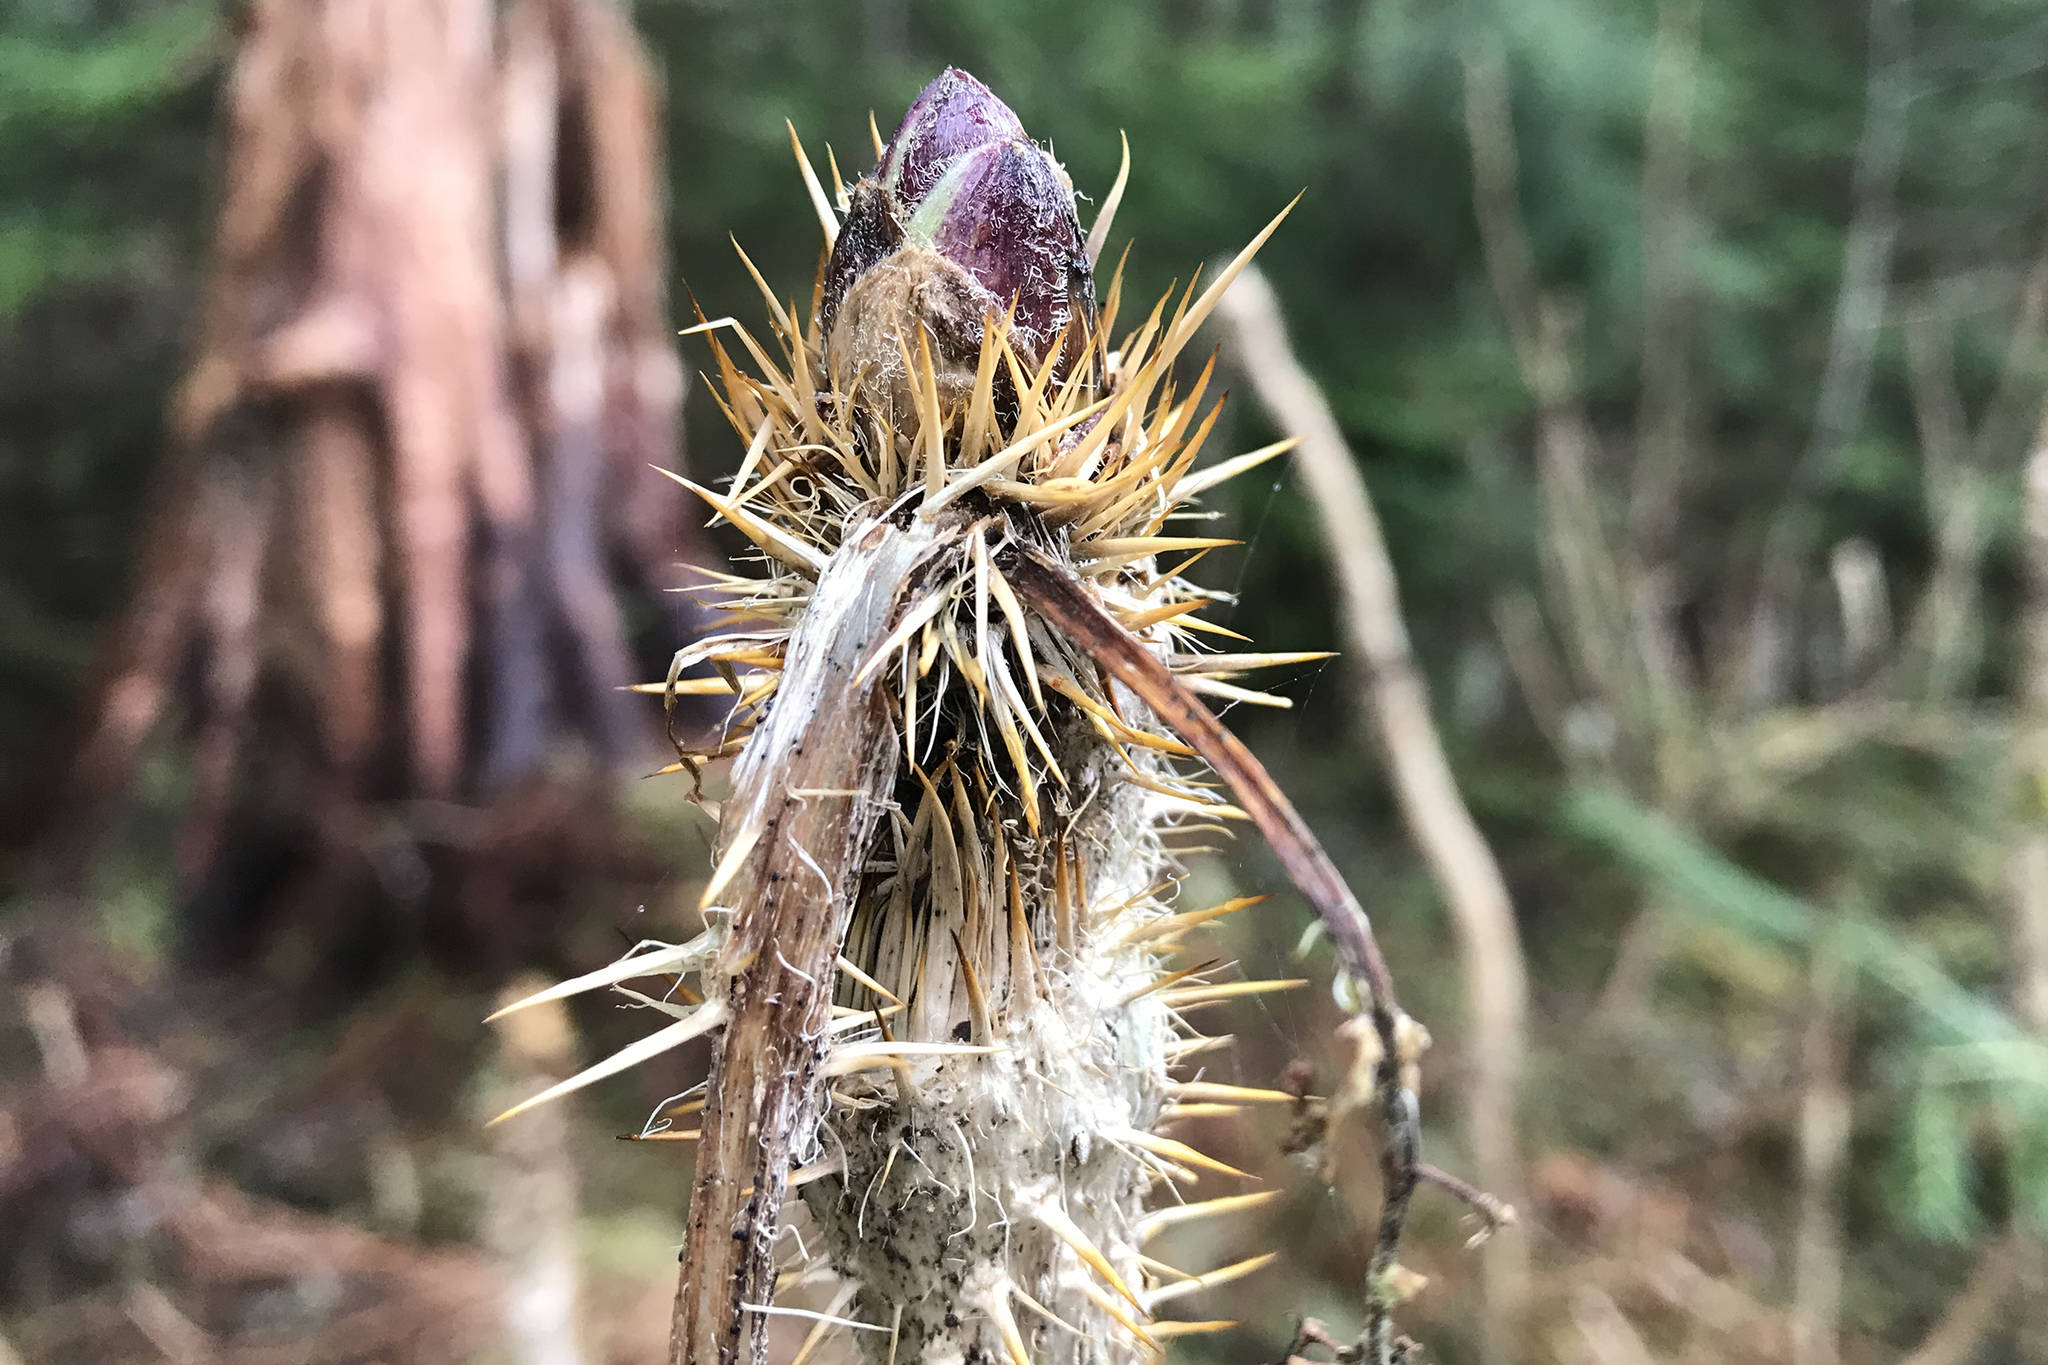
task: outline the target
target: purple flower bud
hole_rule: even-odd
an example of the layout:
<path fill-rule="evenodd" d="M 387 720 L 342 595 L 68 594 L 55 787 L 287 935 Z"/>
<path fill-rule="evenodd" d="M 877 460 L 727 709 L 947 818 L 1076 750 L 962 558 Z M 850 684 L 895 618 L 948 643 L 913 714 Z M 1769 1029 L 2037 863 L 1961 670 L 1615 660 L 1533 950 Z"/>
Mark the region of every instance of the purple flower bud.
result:
<path fill-rule="evenodd" d="M 1056 161 L 1029 140 L 1015 114 L 974 77 L 949 67 L 913 102 L 873 177 L 857 186 L 826 272 L 819 320 L 830 343 L 844 307 L 857 307 L 851 295 L 864 279 L 876 278 L 853 329 L 867 338 L 854 351 L 880 347 L 885 354 L 860 360 L 886 366 L 889 353 L 918 324 L 947 352 L 944 361 L 971 366 L 980 342 L 980 318 L 1016 304 L 1012 334 L 1021 353 L 1034 362 L 1063 326 L 1093 319 L 1094 285 L 1070 183 Z M 1069 328 L 1068 347 L 1079 354 L 1079 328 Z M 913 276 L 883 284 L 880 271 Z M 891 300 L 886 316 L 874 312 L 884 295 Z"/>
<path fill-rule="evenodd" d="M 964 269 L 1003 306 L 1016 299 L 1013 333 L 1028 352 L 1039 352 L 1075 315 L 1093 312 L 1093 282 L 1071 188 L 1049 156 L 1026 140 L 984 145 L 956 159 L 910 220 L 906 236 L 931 247 Z"/>
<path fill-rule="evenodd" d="M 882 158 L 876 175 L 895 203 L 905 214 L 916 209 L 931 186 L 943 175 L 949 163 L 962 153 L 992 142 L 1026 139 L 1025 131 L 1016 114 L 984 85 L 966 72 L 950 67 L 928 85 L 912 103 Z"/>

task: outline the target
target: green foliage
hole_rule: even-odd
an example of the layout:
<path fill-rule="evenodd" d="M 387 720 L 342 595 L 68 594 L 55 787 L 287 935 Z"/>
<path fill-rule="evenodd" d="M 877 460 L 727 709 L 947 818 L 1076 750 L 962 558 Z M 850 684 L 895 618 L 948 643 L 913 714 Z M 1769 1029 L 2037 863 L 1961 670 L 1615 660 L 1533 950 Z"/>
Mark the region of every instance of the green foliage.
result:
<path fill-rule="evenodd" d="M 204 73 L 215 48 L 215 7 L 191 0 L 92 7 L 99 22 L 55 19 L 64 8 L 16 2 L 0 31 L 0 203 L 11 207 L 0 213 L 0 317 L 12 315 L 50 288 L 105 273 L 149 234 L 152 203 L 150 191 L 198 168 L 177 163 L 195 151 L 188 127 L 177 128 L 178 107 Z"/>
<path fill-rule="evenodd" d="M 1902 1180 L 1910 1222 L 1921 1235 L 1939 1240 L 1960 1241 L 1970 1236 L 1978 1224 L 1970 1182 L 1970 1153 L 1964 1109 L 1954 1094 L 1938 1086 L 1922 1086 L 1913 1093 L 1907 1107 Z"/>
<path fill-rule="evenodd" d="M 97 3 L 13 0 L 0 6 L 0 766 L 17 772 L 44 762 L 91 652 L 95 628 L 114 606 L 131 556 L 144 496 L 160 454 L 161 416 L 196 292 L 205 240 L 211 81 L 218 46 L 217 9 L 205 0 L 129 0 Z"/>
<path fill-rule="evenodd" d="M 1691 836 L 1666 819 L 1607 789 L 1586 788 L 1573 791 L 1562 808 L 1563 827 L 1629 863 L 1641 876 L 1671 896 L 1674 905 L 1708 923 L 1786 947 L 1805 947 L 1812 944 L 1823 914 L 1806 901 L 1744 870 L 1711 846 Z M 2002 1009 L 1956 983 L 1921 949 L 1881 926 L 1852 916 L 1830 926 L 1834 949 L 1842 953 L 1856 972 L 1889 989 L 1911 1012 L 1912 1025 L 1935 1043 L 1971 1045 L 2013 1044 L 2037 1048 Z M 2048 1086 L 2048 1069 L 2038 1072 L 2035 1083 Z"/>
<path fill-rule="evenodd" d="M 1662 894 L 1661 901 L 1699 924 L 1792 949 L 1841 953 L 1852 982 L 1867 980 L 1887 992 L 1898 1011 L 1884 1027 L 1889 1064 L 1869 1073 L 1891 1087 L 1889 1095 L 1870 1087 L 1859 1093 L 1859 1108 L 1883 1120 L 1897 1119 L 1889 1179 L 1899 1220 L 1915 1234 L 1940 1240 L 1964 1241 L 1981 1227 L 1975 1130 L 1995 1117 L 2004 1117 L 2007 1181 L 2014 1206 L 2032 1221 L 2048 1210 L 2048 1042 L 2022 1030 L 2003 1009 L 1954 981 L 1925 950 L 1890 927 L 1850 913 L 1827 913 L 1742 868 L 1711 847 L 1615 792 L 1591 788 L 1574 791 L 1561 812 L 1563 827 L 1625 863 Z"/>

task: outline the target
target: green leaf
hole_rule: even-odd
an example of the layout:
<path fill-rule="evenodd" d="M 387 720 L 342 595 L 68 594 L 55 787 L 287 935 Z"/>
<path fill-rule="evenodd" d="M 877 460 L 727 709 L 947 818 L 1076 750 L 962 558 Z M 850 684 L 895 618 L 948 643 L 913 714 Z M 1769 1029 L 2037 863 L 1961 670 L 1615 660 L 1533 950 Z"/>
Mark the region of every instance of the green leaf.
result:
<path fill-rule="evenodd" d="M 1977 1220 L 1970 1190 L 1970 1150 L 1968 1130 L 1958 1093 L 1943 1087 L 1928 1085 L 1917 1088 L 1908 1110 L 1904 1147 L 1907 1160 L 1906 1211 L 1913 1228 L 1926 1237 L 1953 1242 L 1964 1241 L 1974 1232 Z"/>
<path fill-rule="evenodd" d="M 2048 1236 L 2048 1103 L 2025 1106 L 2016 1115 L 2011 1147 L 2010 1172 L 2011 1193 L 2017 1215 L 2037 1237 Z"/>
<path fill-rule="evenodd" d="M 1563 806 L 1564 827 L 1615 855 L 1663 893 L 1677 909 L 1705 924 L 1729 928 L 1783 945 L 1807 945 L 1824 917 L 1808 902 L 1736 865 L 1714 848 L 1621 794 L 1606 788 L 1574 789 Z M 1902 999 L 1916 1015 L 1916 1024 L 1938 1041 L 1975 1044 L 2021 1042 L 2028 1036 L 2000 1006 L 1954 982 L 1924 950 L 1875 923 L 1853 917 L 1839 923 L 1839 948 L 1851 964 Z"/>

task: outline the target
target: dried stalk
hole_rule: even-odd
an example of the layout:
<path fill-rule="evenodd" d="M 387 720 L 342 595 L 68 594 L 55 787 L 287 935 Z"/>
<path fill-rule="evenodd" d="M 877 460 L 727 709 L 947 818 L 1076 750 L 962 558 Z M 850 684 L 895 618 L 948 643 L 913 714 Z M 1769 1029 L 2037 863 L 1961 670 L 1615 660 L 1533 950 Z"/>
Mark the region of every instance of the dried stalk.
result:
<path fill-rule="evenodd" d="M 1590 474 L 1597 454 L 1559 307 L 1542 288 L 1520 210 L 1517 154 L 1503 56 L 1497 45 L 1479 43 L 1465 61 L 1465 119 L 1473 166 L 1474 207 L 1486 263 L 1525 385 L 1535 400 L 1544 570 L 1579 688 L 1604 708 L 1623 744 L 1608 752 L 1586 754 L 1565 744 L 1566 669 L 1552 664 L 1531 608 L 1497 612 L 1505 650 L 1531 704 L 1566 761 L 1614 770 L 1633 787 L 1656 791 L 1665 805 L 1684 805 L 1689 778 L 1675 763 L 1683 747 L 1667 742 L 1686 722 L 1675 659 L 1653 575 L 1639 553 L 1624 559 L 1610 541 Z M 1656 396 L 1645 395 L 1644 420 L 1667 446 L 1639 461 L 1633 514 L 1644 531 L 1673 512 L 1678 470 L 1662 467 L 1682 445 L 1685 427 L 1681 303 L 1661 293 L 1651 339 L 1664 353 L 1644 363 L 1662 376 Z M 1667 950 L 1670 932 L 1660 908 L 1649 904 L 1629 924 L 1594 1016 L 1613 1021 L 1636 1009 Z M 1679 237 L 1678 209 L 1661 198 L 1675 193 L 1681 149 L 1666 146 L 1658 155 L 1669 164 L 1645 183 L 1645 214 Z M 1662 36 L 1669 57 L 1689 67 L 1693 20 L 1676 4 L 1664 8 Z M 1652 113 L 1653 144 L 1676 138 L 1678 110 Z"/>
<path fill-rule="evenodd" d="M 2023 589 L 2019 606 L 2019 674 L 2016 690 L 2021 721 L 2019 839 L 2011 858 L 2010 910 L 2015 995 L 2019 1013 L 2037 1035 L 2048 1037 L 2048 405 L 2044 405 L 2022 475 Z M 2002 1267 L 1987 1255 L 1971 1278 L 1971 1289 L 1956 1301 L 1911 1365 L 1949 1365 L 1949 1357 L 1935 1351 L 1935 1345 L 1954 1346 L 1953 1359 L 1967 1358 L 1981 1319 L 1994 1313 L 2007 1287 L 1984 1284 L 1986 1280 L 2023 1281 L 2023 1254 L 2037 1267 L 2044 1263 L 2040 1238 L 2016 1246 L 2010 1236 Z"/>
<path fill-rule="evenodd" d="M 538 1116 L 532 1124 L 495 1130 L 490 1150 L 491 1170 L 482 1239 L 498 1266 L 507 1357 L 517 1365 L 582 1365 L 587 1358 L 579 1337 L 579 1270 L 576 1256 L 580 1207 L 579 1162 L 574 1143 L 575 1115 L 561 1110 Z M 501 1036 L 493 1094 L 522 1093 L 557 1080 L 565 1073 L 575 1036 L 567 1010 L 557 1006 L 510 1019 Z M 515 987 L 508 1000 L 528 992 Z"/>
<path fill-rule="evenodd" d="M 1967 684 L 1976 659 L 1969 632 L 1979 613 L 1980 579 L 1996 485 L 2020 451 L 2028 406 L 2036 398 L 2028 378 L 2048 324 L 2048 249 L 2036 255 L 2015 308 L 1997 386 L 1973 430 L 1955 382 L 1951 323 L 1934 308 L 1909 317 L 1905 327 L 1907 370 L 1923 460 L 1926 509 L 1935 529 L 1935 562 L 1927 584 L 1913 610 L 1901 650 L 1886 680 L 1893 691 L 1911 692 L 1930 705 L 1952 701 Z"/>
<path fill-rule="evenodd" d="M 1465 61 L 1465 120 L 1472 159 L 1474 204 L 1487 269 L 1504 317 L 1523 382 L 1537 403 L 1537 466 L 1543 511 L 1544 567 L 1582 686 L 1605 706 L 1623 735 L 1640 743 L 1650 722 L 1668 713 L 1668 699 L 1652 688 L 1658 680 L 1637 650 L 1629 593 L 1594 490 L 1597 443 L 1578 388 L 1565 309 L 1543 290 L 1519 207 L 1519 172 L 1503 55 L 1496 46 L 1477 44 Z"/>
<path fill-rule="evenodd" d="M 1513 907 L 1500 869 L 1457 789 L 1412 657 L 1393 571 L 1370 495 L 1325 399 L 1293 354 L 1271 287 L 1251 268 L 1225 297 L 1218 313 L 1230 330 L 1232 356 L 1250 377 L 1256 395 L 1278 428 L 1301 435 L 1295 461 L 1320 518 L 1336 572 L 1346 641 L 1361 676 L 1364 717 L 1378 744 L 1411 838 L 1424 855 L 1459 937 L 1472 1075 L 1463 1097 L 1478 1180 L 1490 1193 L 1514 1202 L 1522 1188 L 1516 1119 L 1527 1029 L 1528 982 Z M 1498 1239 L 1487 1248 L 1487 1330 L 1491 1354 L 1503 1359 L 1527 1293 L 1527 1248 L 1519 1239 Z"/>
<path fill-rule="evenodd" d="M 2017 1235 L 2009 1234 L 1988 1243 L 1976 1259 L 1960 1292 L 1952 1299 L 1917 1347 L 1901 1361 L 1901 1365 L 1965 1365 L 1976 1356 L 1986 1336 L 1999 1325 L 1999 1313 L 2007 1298 L 2023 1279 L 2025 1247 Z"/>
<path fill-rule="evenodd" d="M 819 575 L 805 631 L 784 666 L 776 708 L 742 755 L 721 823 L 720 863 L 735 850 L 759 850 L 735 878 L 747 889 L 730 911 L 733 931 L 712 974 L 730 983 L 712 998 L 729 1002 L 707 1089 L 720 1100 L 705 1109 L 685 1259 L 672 1330 L 671 1357 L 677 1363 L 762 1358 L 768 1317 L 746 1310 L 772 1301 L 775 1282 L 774 1252 L 793 1146 L 809 1143 L 816 1125 L 835 967 L 874 826 L 896 780 L 898 752 L 885 690 L 849 681 L 897 622 L 914 574 L 943 538 L 921 521 L 903 530 L 879 518 L 854 535 Z"/>
<path fill-rule="evenodd" d="M 1366 914 L 1310 830 L 1254 757 L 1156 656 L 1084 594 L 1062 568 L 1040 554 L 1024 552 L 1011 565 L 1020 593 L 1046 620 L 1085 647 L 1096 662 L 1131 690 L 1225 780 L 1323 923 L 1346 966 L 1368 989 L 1367 1013 L 1380 1050 L 1371 1072 L 1380 1125 L 1381 1212 L 1370 1271 L 1368 1331 L 1369 1360 L 1386 1361 L 1392 1349 L 1391 1307 L 1383 1289 L 1394 1267 L 1408 1206 L 1419 1177 L 1419 1102 L 1405 1073 L 1419 1061 L 1412 1031 L 1405 1028 L 1392 977 Z"/>
<path fill-rule="evenodd" d="M 1799 1200 L 1790 1319 L 1792 1365 L 1834 1365 L 1839 1358 L 1839 1327 L 1842 1274 L 1841 1184 L 1850 1134 L 1850 1099 L 1844 1074 L 1846 1063 L 1845 1014 L 1852 974 L 1830 935 L 1823 933 L 1810 947 L 1805 1021 L 1800 1044 L 1799 1159 Z"/>
<path fill-rule="evenodd" d="M 1956 390 L 1946 335 L 1937 339 L 1928 320 L 1916 317 L 1906 327 L 1908 367 L 1926 474 L 1927 510 L 1935 525 L 1935 565 L 1907 627 L 1898 663 L 1907 678 L 1900 680 L 1934 706 L 1953 701 L 1973 662 L 1967 636 L 1978 613 L 1978 576 L 1986 537 L 1990 495 L 1987 472 L 1976 457 Z"/>
<path fill-rule="evenodd" d="M 1629 512 L 1631 554 L 1638 574 L 1649 572 L 1669 557 L 1687 459 L 1691 399 L 1690 342 L 1691 336 L 1689 175 L 1692 156 L 1690 133 L 1702 6 L 1699 0 L 1661 0 L 1646 129 L 1641 201 L 1644 325 L 1641 391 L 1637 420 L 1638 448 L 1634 464 Z"/>
<path fill-rule="evenodd" d="M 2020 627 L 2021 659 L 2019 686 L 2021 706 L 2030 717 L 2048 718 L 2048 408 L 2044 408 L 2023 468 L 2023 517 L 2025 590 Z"/>

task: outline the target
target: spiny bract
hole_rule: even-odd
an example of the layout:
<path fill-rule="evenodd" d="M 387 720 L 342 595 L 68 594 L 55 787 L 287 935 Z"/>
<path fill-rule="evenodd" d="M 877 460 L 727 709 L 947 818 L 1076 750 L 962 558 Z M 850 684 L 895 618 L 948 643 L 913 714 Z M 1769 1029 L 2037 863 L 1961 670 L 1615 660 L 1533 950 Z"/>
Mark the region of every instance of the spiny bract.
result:
<path fill-rule="evenodd" d="M 1283 705 L 1230 679 L 1255 667 L 1325 657 L 1221 652 L 1215 642 L 1242 639 L 1197 615 L 1217 597 L 1182 574 L 1221 540 L 1168 527 L 1199 493 L 1284 451 L 1286 442 L 1195 470 L 1218 409 L 1205 403 L 1214 362 L 1178 389 L 1171 368 L 1267 229 L 1210 285 L 1162 302 L 1113 350 L 1121 271 L 1097 302 L 1093 271 L 1123 179 L 1085 242 L 1066 174 L 974 78 L 949 70 L 917 100 L 871 175 L 830 199 L 797 149 L 831 248 L 805 321 L 753 274 L 768 302 L 774 352 L 730 320 L 699 324 L 714 359 L 717 400 L 747 449 L 726 493 L 683 481 L 760 550 L 755 574 L 711 576 L 732 628 L 681 651 L 659 693 L 737 696 L 717 742 L 682 753 L 678 769 L 738 753 L 700 938 L 653 945 L 535 1000 L 661 974 L 699 975 L 701 994 L 629 995 L 676 1022 L 529 1103 L 537 1103 L 727 1024 L 756 845 L 776 837 L 762 800 L 825 688 L 883 689 L 890 717 L 881 814 L 858 851 L 822 1070 L 825 1097 L 816 1133 L 798 1134 L 790 1183 L 808 1214 L 783 1241 L 777 1286 L 818 1314 L 806 1356 L 836 1332 L 872 1361 L 1119 1362 L 1149 1358 L 1166 1337 L 1228 1325 L 1161 1318 L 1209 1287 L 1260 1268 L 1264 1255 L 1193 1275 L 1146 1257 L 1143 1243 L 1159 1229 L 1268 1198 L 1237 1192 L 1191 1204 L 1181 1190 L 1202 1174 L 1242 1175 L 1171 1135 L 1176 1120 L 1290 1097 L 1175 1076 L 1210 1043 L 1187 1023 L 1197 1005 L 1300 983 L 1224 981 L 1181 960 L 1184 934 L 1253 902 L 1177 909 L 1175 858 L 1243 814 L 1216 796 L 1192 750 L 1030 604 L 1012 571 L 1021 554 L 1060 566 L 1196 693 Z M 858 617 L 870 635 L 847 674 L 794 664 Z M 660 1135 L 706 1100 L 686 1098 L 652 1125 Z"/>

